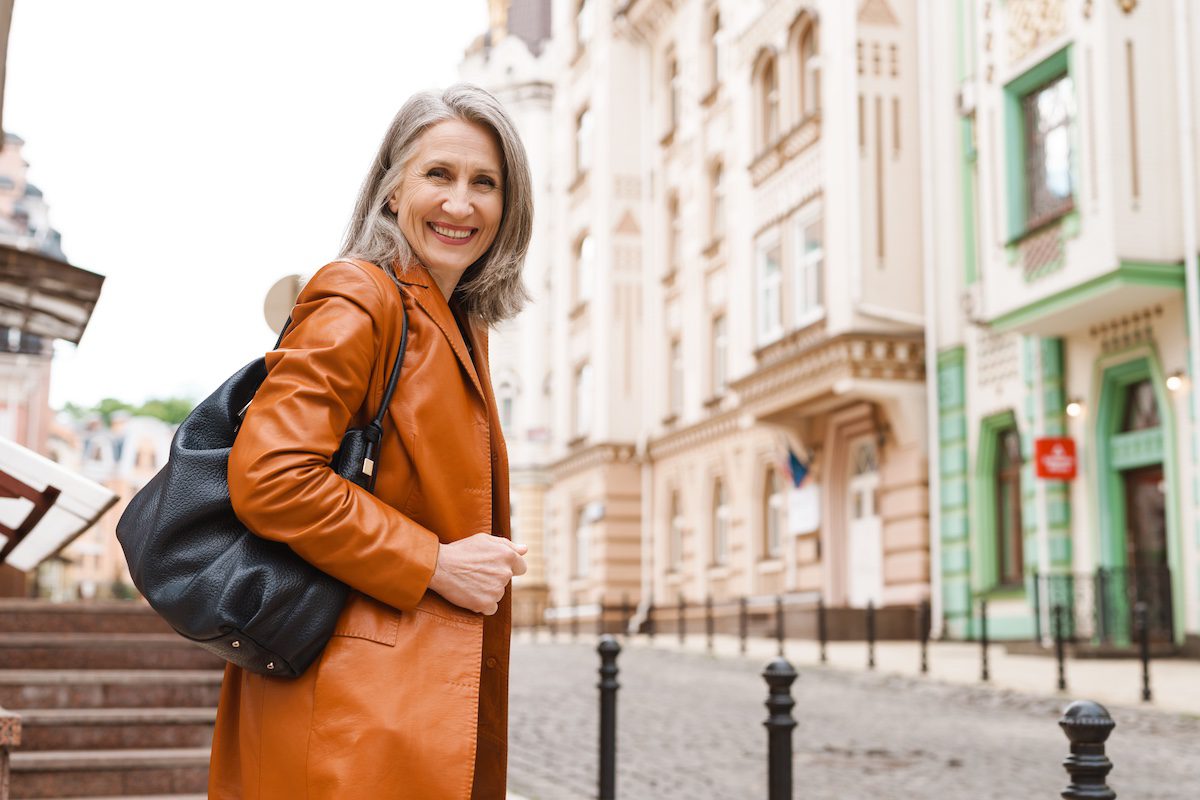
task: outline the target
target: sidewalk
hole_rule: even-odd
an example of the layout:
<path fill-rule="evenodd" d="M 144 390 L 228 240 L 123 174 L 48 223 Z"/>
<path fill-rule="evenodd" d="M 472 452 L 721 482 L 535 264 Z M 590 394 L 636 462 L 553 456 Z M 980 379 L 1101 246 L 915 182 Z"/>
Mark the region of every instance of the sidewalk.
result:
<path fill-rule="evenodd" d="M 981 684 L 981 648 L 979 643 L 930 641 L 928 649 L 928 679 L 950 684 L 986 685 L 1037 696 L 1095 700 L 1106 706 L 1141 708 L 1200 717 L 1200 661 L 1176 658 L 1151 661 L 1150 676 L 1153 699 L 1148 703 L 1141 702 L 1142 668 L 1138 659 L 1066 659 L 1065 668 L 1067 691 L 1057 692 L 1057 663 L 1053 656 L 1008 655 L 1003 644 L 991 644 L 988 650 L 990 681 Z M 875 651 L 876 673 L 920 677 L 920 646 L 917 642 L 876 642 Z M 868 648 L 865 642 L 831 642 L 827 644 L 827 668 L 848 671 L 867 671 Z M 690 634 L 681 648 L 676 634 L 658 634 L 651 645 L 645 636 L 620 638 L 623 647 L 653 647 L 657 649 L 703 653 L 707 648 L 704 634 Z M 784 654 L 802 676 L 806 668 L 820 668 L 818 644 L 814 641 L 786 640 Z M 779 653 L 775 639 L 748 638 L 745 658 L 761 661 L 764 666 Z M 714 656 L 721 658 L 741 657 L 738 637 L 718 634 L 714 639 Z M 522 641 L 530 641 L 530 632 L 525 629 L 514 634 Z M 548 633 L 539 630 L 536 641 L 549 642 Z M 581 634 L 578 641 L 596 640 L 594 634 Z M 570 641 L 570 634 L 559 634 L 559 641 Z"/>

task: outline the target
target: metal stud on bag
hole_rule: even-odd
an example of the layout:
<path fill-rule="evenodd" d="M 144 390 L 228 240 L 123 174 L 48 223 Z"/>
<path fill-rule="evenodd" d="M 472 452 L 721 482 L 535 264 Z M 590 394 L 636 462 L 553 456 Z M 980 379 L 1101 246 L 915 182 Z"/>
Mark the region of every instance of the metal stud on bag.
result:
<path fill-rule="evenodd" d="M 267 663 L 266 668 L 269 670 L 274 670 L 275 666 L 274 662 L 273 661 Z"/>
<path fill-rule="evenodd" d="M 230 645 L 234 648 L 239 648 L 240 646 L 240 641 L 236 640 L 234 640 Z"/>

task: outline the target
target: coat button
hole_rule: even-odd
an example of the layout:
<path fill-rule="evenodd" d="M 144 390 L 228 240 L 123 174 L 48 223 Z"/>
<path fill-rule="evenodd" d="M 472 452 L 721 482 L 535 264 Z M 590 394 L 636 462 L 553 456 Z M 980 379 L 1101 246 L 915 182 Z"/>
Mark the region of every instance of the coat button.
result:
<path fill-rule="evenodd" d="M 497 665 L 497 659 L 494 657 L 488 657 L 485 663 L 488 668 L 495 668 Z"/>

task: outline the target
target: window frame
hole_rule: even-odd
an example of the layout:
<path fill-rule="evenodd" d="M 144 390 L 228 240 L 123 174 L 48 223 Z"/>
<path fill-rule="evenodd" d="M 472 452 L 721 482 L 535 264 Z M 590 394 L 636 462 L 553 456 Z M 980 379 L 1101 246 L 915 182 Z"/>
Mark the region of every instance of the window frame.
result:
<path fill-rule="evenodd" d="M 824 219 L 823 214 L 818 213 L 797 216 L 793 222 L 793 267 L 791 271 L 792 313 L 792 323 L 797 329 L 805 327 L 823 317 L 825 312 L 824 292 L 825 286 Z M 808 232 L 815 227 L 820 231 L 820 246 L 812 252 L 807 250 Z"/>
<path fill-rule="evenodd" d="M 784 334 L 783 292 L 784 282 L 782 245 L 777 227 L 761 237 L 756 244 L 755 285 L 756 338 L 761 347 L 778 340 Z M 766 270 L 767 256 L 772 250 L 776 253 L 774 274 L 768 287 Z M 773 305 L 774 313 L 769 321 L 765 316 L 765 310 Z M 768 290 L 773 291 L 773 297 L 768 296 Z"/>
<path fill-rule="evenodd" d="M 712 489 L 712 508 L 711 523 L 712 527 L 711 550 L 711 566 L 725 566 L 729 562 L 730 534 L 732 511 L 725 482 L 721 476 L 713 478 Z"/>

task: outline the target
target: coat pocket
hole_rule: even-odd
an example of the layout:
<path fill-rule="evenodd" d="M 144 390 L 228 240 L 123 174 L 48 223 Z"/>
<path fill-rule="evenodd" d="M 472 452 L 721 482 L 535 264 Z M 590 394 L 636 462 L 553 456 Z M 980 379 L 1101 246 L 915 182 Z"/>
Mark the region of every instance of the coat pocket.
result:
<path fill-rule="evenodd" d="M 351 590 L 345 606 L 331 635 L 363 639 L 389 646 L 396 646 L 401 611 L 396 609 L 359 592 Z"/>

